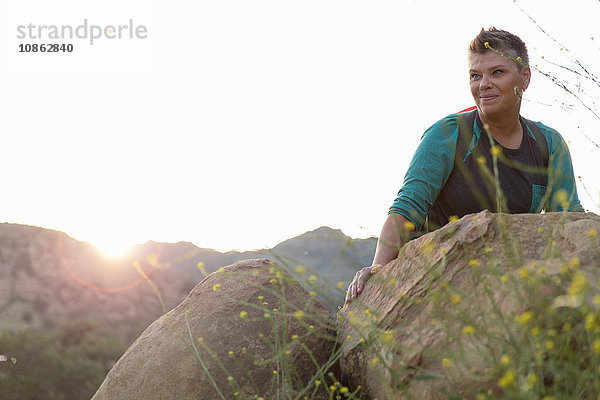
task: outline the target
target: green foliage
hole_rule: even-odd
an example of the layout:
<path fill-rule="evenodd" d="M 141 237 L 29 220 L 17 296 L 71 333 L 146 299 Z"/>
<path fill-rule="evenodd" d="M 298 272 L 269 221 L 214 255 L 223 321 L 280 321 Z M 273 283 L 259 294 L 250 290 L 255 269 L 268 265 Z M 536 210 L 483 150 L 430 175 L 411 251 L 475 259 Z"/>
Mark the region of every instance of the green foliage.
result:
<path fill-rule="evenodd" d="M 6 361 L 0 362 L 0 393 L 3 400 L 19 399 L 42 400 L 74 400 L 91 398 L 105 377 L 109 369 L 127 347 L 91 321 L 75 321 L 66 324 L 52 331 L 41 331 L 29 328 L 13 328 L 0 331 L 0 353 Z"/>

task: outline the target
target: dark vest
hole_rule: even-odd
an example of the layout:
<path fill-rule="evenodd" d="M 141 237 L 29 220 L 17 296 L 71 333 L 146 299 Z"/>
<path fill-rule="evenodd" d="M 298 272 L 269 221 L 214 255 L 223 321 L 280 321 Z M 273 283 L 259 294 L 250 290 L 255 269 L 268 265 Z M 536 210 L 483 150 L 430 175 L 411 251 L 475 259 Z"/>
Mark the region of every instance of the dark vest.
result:
<path fill-rule="evenodd" d="M 446 224 L 451 216 L 461 217 L 467 214 L 479 212 L 485 209 L 495 212 L 519 213 L 540 212 L 544 205 L 540 203 L 546 188 L 546 171 L 549 159 L 547 142 L 539 128 L 534 122 L 519 117 L 523 131 L 523 139 L 519 149 L 509 149 L 498 145 L 502 150 L 502 156 L 498 158 L 497 165 L 500 189 L 498 192 L 494 172 L 494 165 L 491 150 L 492 145 L 476 110 L 466 113 L 458 114 L 459 121 L 459 135 L 456 148 L 453 170 L 428 214 L 424 228 L 425 232 L 434 230 Z M 477 144 L 473 129 L 475 121 L 481 133 Z M 533 138 L 528 132 L 527 127 L 533 132 Z"/>

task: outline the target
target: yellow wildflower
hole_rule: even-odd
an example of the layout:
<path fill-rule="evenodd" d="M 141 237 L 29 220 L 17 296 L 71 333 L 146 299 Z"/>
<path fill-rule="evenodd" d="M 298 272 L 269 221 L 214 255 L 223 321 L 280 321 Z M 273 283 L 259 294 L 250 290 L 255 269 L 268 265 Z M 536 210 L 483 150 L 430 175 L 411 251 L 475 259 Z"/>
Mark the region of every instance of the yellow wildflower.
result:
<path fill-rule="evenodd" d="M 266 319 L 270 318 L 271 314 L 267 312 L 264 313 L 264 318 L 266 318 Z"/>
<path fill-rule="evenodd" d="M 217 284 L 213 285 L 213 291 L 215 291 L 219 290 L 219 289 L 221 286 L 221 284 Z"/>
<path fill-rule="evenodd" d="M 203 342 L 204 338 L 203 340 L 203 337 L 198 337 L 197 340 L 199 343 Z"/>
<path fill-rule="evenodd" d="M 490 154 L 491 152 L 492 156 L 496 157 L 501 154 L 502 154 L 502 147 L 498 145 L 493 145 L 490 149 Z"/>
<path fill-rule="evenodd" d="M 345 386 L 344 386 L 340 389 L 340 393 L 343 393 L 341 394 L 349 392 L 349 388 Z"/>
<path fill-rule="evenodd" d="M 299 310 L 295 312 L 294 315 L 295 318 L 299 319 L 303 317 L 304 317 L 305 313 L 303 312 L 305 311 Z"/>
<path fill-rule="evenodd" d="M 299 264 L 296 268 L 296 272 L 301 275 L 304 274 L 304 273 L 306 269 L 304 266 L 300 265 Z"/>
<path fill-rule="evenodd" d="M 314 291 L 310 291 L 312 292 L 309 292 L 309 295 L 312 297 L 314 297 L 318 294 Z"/>
<path fill-rule="evenodd" d="M 404 229 L 408 231 L 414 231 L 415 229 L 416 228 L 414 223 L 410 221 L 406 221 L 403 226 L 404 226 Z"/>
<path fill-rule="evenodd" d="M 573 274 L 572 282 L 567 291 L 568 296 L 575 296 L 579 294 L 587 285 L 587 280 L 586 275 L 579 271 L 578 271 Z"/>
<path fill-rule="evenodd" d="M 201 272 L 202 274 L 206 276 L 207 274 L 206 269 L 205 271 L 204 263 L 202 262 L 198 262 L 197 267 Z"/>
<path fill-rule="evenodd" d="M 530 332 L 533 337 L 537 336 L 538 335 L 540 331 L 539 327 L 535 326 L 537 327 L 532 328 Z"/>
<path fill-rule="evenodd" d="M 516 378 L 515 371 L 512 369 L 508 369 L 505 374 L 499 379 L 498 384 L 500 387 L 505 388 L 513 386 L 515 383 L 515 376 Z"/>
<path fill-rule="evenodd" d="M 370 360 L 370 362 L 371 366 L 374 366 L 378 364 L 380 360 L 378 357 L 374 357 L 374 358 Z"/>
<path fill-rule="evenodd" d="M 502 275 L 500 279 L 502 283 L 506 283 L 508 280 L 508 276 L 506 275 Z"/>
<path fill-rule="evenodd" d="M 273 284 L 277 283 L 277 280 L 274 278 L 270 279 L 269 282 Z"/>
<path fill-rule="evenodd" d="M 529 275 L 529 270 L 525 267 L 520 267 L 518 271 L 518 276 L 522 279 L 526 279 Z"/>
<path fill-rule="evenodd" d="M 395 339 L 395 331 L 393 330 L 388 330 L 386 331 L 381 333 L 380 337 L 381 341 L 385 344 L 389 344 L 393 342 Z"/>
<path fill-rule="evenodd" d="M 522 314 L 517 316 L 515 316 L 515 321 L 522 325 L 525 325 L 530 322 L 533 316 L 532 312 L 531 311 L 527 311 Z"/>
<path fill-rule="evenodd" d="M 477 163 L 481 165 L 487 164 L 486 163 L 486 158 L 484 156 L 481 156 L 477 157 Z"/>
<path fill-rule="evenodd" d="M 321 381 L 320 380 L 316 380 L 315 382 L 315 386 L 317 387 L 321 385 Z"/>
<path fill-rule="evenodd" d="M 454 222 L 459 220 L 459 217 L 457 215 L 453 215 L 449 217 L 449 222 Z"/>
<path fill-rule="evenodd" d="M 309 277 L 309 281 L 312 283 L 316 282 L 318 278 L 317 277 L 316 275 L 312 275 Z"/>
<path fill-rule="evenodd" d="M 468 325 L 462 328 L 464 329 L 462 330 L 463 334 L 470 335 L 474 334 L 475 332 L 474 326 Z"/>
<path fill-rule="evenodd" d="M 486 247 L 485 252 L 487 254 L 491 254 L 493 251 L 493 249 L 489 247 Z"/>
<path fill-rule="evenodd" d="M 218 271 L 219 273 L 223 273 L 225 271 L 224 267 L 222 267 L 218 269 Z"/>
<path fill-rule="evenodd" d="M 545 344 L 546 349 L 550 350 L 554 349 L 555 343 L 554 345 L 554 341 L 550 340 L 547 340 Z"/>
<path fill-rule="evenodd" d="M 239 315 L 241 319 L 247 318 L 248 315 L 246 311 L 241 311 Z"/>
<path fill-rule="evenodd" d="M 315 328 L 314 325 L 309 325 L 309 329 L 314 329 Z"/>
<path fill-rule="evenodd" d="M 600 354 L 600 339 L 595 339 L 592 345 L 592 349 L 596 354 Z"/>
<path fill-rule="evenodd" d="M 566 190 L 565 189 L 561 189 L 557 191 L 554 197 L 554 200 L 559 203 L 561 203 L 567 201 L 568 197 L 568 194 Z"/>
<path fill-rule="evenodd" d="M 597 230 L 592 228 L 588 231 L 588 235 L 592 238 L 595 238 L 597 235 Z"/>
<path fill-rule="evenodd" d="M 539 380 L 539 379 L 536 373 L 533 373 L 528 376 L 526 386 L 527 390 L 529 390 L 533 388 Z"/>
<path fill-rule="evenodd" d="M 500 364 L 504 366 L 505 366 L 509 365 L 511 360 L 509 356 L 505 354 L 501 356 L 500 360 Z"/>
<path fill-rule="evenodd" d="M 537 232 L 541 234 L 542 232 L 543 234 L 543 227 L 539 227 L 537 231 Z"/>
<path fill-rule="evenodd" d="M 478 260 L 476 259 L 471 259 L 468 264 L 469 266 L 476 267 L 480 266 L 480 264 Z"/>
<path fill-rule="evenodd" d="M 579 258 L 575 257 L 576 258 L 572 258 L 570 262 L 570 268 L 573 269 L 577 268 L 580 264 L 580 262 Z"/>
<path fill-rule="evenodd" d="M 340 289 L 344 288 L 345 285 L 344 282 L 341 281 L 337 283 L 336 286 L 339 290 Z"/>
<path fill-rule="evenodd" d="M 453 361 L 451 359 L 447 358 L 443 358 L 442 361 L 442 365 L 444 368 L 448 368 L 452 367 L 453 363 Z"/>
<path fill-rule="evenodd" d="M 586 319 L 585 324 L 586 330 L 590 331 L 594 329 L 596 326 L 596 319 L 594 314 L 590 313 L 589 312 L 586 316 Z"/>

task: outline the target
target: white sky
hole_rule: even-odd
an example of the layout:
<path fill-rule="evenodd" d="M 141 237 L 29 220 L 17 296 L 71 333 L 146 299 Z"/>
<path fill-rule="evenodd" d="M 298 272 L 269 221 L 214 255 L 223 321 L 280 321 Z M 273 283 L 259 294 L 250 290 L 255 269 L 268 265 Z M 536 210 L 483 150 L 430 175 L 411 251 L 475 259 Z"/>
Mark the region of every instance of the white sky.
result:
<path fill-rule="evenodd" d="M 436 120 L 473 104 L 468 87 L 465 47 L 481 28 L 493 25 L 519 35 L 529 46 L 531 63 L 547 71 L 559 71 L 541 58 L 572 67 L 567 54 L 518 9 L 522 7 L 592 72 L 600 76 L 600 2 L 593 0 L 570 1 L 373 1 L 203 0 L 167 2 L 132 0 L 13 0 L 0 4 L 0 134 L 2 139 L 0 221 L 27 224 L 61 230 L 113 254 L 144 241 L 187 241 L 221 250 L 263 248 L 325 224 L 355 237 L 377 236 L 422 132 Z M 522 109 L 523 115 L 558 129 L 569 143 L 576 173 L 581 176 L 592 198 L 579 185 L 579 195 L 585 208 L 598 213 L 600 200 L 599 151 L 583 134 L 600 144 L 600 120 L 539 73 L 535 72 Z M 147 26 L 147 40 L 99 40 L 92 46 L 82 39 L 65 40 L 75 46 L 74 53 L 17 53 L 19 44 L 45 41 L 17 39 L 17 25 L 81 25 L 84 19 L 101 26 L 133 23 Z M 599 86 L 581 79 L 581 98 L 600 115 Z M 563 72 L 563 77 L 577 83 L 575 75 Z"/>

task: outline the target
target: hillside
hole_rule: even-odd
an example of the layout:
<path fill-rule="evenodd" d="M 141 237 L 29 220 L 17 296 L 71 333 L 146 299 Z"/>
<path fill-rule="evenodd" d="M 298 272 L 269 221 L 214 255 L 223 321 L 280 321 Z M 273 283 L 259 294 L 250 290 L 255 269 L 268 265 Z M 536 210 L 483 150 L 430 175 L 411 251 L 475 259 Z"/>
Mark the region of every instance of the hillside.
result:
<path fill-rule="evenodd" d="M 132 340 L 150 323 L 163 313 L 158 292 L 167 311 L 182 301 L 193 287 L 205 277 L 197 267 L 202 262 L 206 273 L 210 273 L 221 267 L 242 259 L 257 258 L 271 258 L 295 274 L 297 265 L 303 265 L 308 273 L 319 276 L 319 294 L 332 312 L 343 300 L 342 290 L 330 291 L 337 281 L 348 282 L 360 266 L 370 262 L 375 249 L 375 239 L 351 239 L 338 230 L 323 227 L 283 242 L 271 249 L 247 252 L 221 252 L 200 248 L 188 242 L 170 243 L 148 242 L 133 249 L 130 255 L 117 259 L 108 258 L 88 243 L 78 241 L 61 232 L 35 227 L 5 223 L 0 225 L 0 328 L 18 325 L 36 328 L 53 329 L 68 321 L 87 319 L 111 326 L 124 341 Z M 137 269 L 136 265 L 149 277 L 152 286 Z"/>

